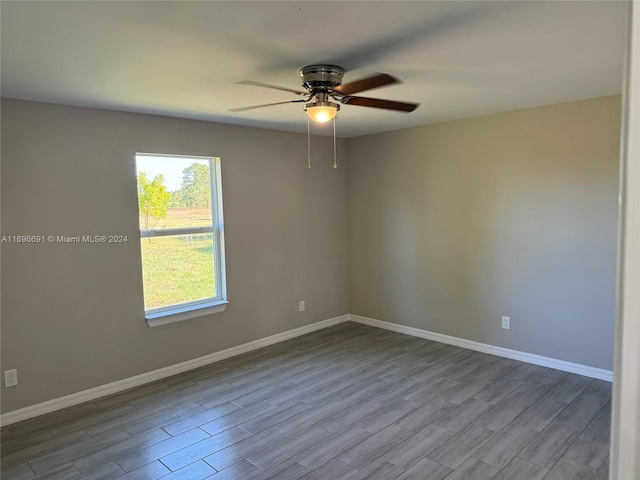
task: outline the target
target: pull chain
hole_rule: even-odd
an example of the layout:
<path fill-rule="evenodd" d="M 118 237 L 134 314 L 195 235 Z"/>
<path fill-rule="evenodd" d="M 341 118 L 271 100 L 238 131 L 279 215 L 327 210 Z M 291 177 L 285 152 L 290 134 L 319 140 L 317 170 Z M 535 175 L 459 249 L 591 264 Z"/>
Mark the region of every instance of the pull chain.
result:
<path fill-rule="evenodd" d="M 336 117 L 334 117 L 333 120 L 333 149 L 334 159 L 333 168 L 336 169 L 337 167 L 337 158 L 336 137 Z"/>
<path fill-rule="evenodd" d="M 308 116 L 307 117 L 307 123 L 308 143 L 308 167 L 310 170 L 311 166 L 311 158 L 310 139 L 310 120 Z"/>

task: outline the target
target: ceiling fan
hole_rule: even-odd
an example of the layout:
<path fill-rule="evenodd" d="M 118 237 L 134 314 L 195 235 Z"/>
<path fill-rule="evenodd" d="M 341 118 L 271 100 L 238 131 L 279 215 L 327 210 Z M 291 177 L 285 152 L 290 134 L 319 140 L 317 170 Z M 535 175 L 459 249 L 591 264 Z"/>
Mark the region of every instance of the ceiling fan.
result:
<path fill-rule="evenodd" d="M 286 91 L 307 98 L 231 109 L 232 112 L 236 112 L 289 103 L 304 103 L 304 108 L 310 119 L 321 123 L 330 121 L 336 116 L 341 104 L 369 107 L 405 112 L 410 112 L 416 109 L 419 104 L 356 96 L 354 94 L 382 86 L 399 83 L 398 79 L 390 75 L 381 73 L 342 85 L 342 80 L 345 70 L 337 65 L 316 64 L 303 67 L 299 72 L 305 91 L 282 87 L 255 81 L 240 81 L 239 84 L 252 85 Z"/>

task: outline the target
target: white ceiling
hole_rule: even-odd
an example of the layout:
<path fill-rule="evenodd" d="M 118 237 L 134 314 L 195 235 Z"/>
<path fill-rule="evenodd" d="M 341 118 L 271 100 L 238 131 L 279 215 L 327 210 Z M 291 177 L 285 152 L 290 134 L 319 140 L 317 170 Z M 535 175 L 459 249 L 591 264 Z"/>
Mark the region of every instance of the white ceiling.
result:
<path fill-rule="evenodd" d="M 1 92 L 3 97 L 158 114 L 302 132 L 306 132 L 306 117 L 300 104 L 289 104 L 236 113 L 227 109 L 299 98 L 286 92 L 235 83 L 241 80 L 253 80 L 299 89 L 298 68 L 311 63 L 332 63 L 346 68 L 345 83 L 382 71 L 402 79 L 404 83 L 369 91 L 362 95 L 422 104 L 415 112 L 408 114 L 355 106 L 343 106 L 336 122 L 339 137 L 350 137 L 503 111 L 621 93 L 627 5 L 621 1 L 522 2 L 456 1 L 337 1 L 179 2 L 1 1 Z M 330 133 L 327 127 L 314 127 L 316 133 Z"/>

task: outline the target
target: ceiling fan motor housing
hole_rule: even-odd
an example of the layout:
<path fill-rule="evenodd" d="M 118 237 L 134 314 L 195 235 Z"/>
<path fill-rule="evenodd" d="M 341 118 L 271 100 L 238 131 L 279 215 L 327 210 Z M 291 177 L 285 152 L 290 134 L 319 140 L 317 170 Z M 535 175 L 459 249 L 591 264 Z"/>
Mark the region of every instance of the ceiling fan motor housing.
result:
<path fill-rule="evenodd" d="M 333 65 L 326 65 L 321 64 L 317 65 L 311 65 L 303 67 L 299 72 L 302 79 L 302 86 L 310 91 L 328 91 L 341 84 L 344 73 L 344 69 L 341 67 Z"/>

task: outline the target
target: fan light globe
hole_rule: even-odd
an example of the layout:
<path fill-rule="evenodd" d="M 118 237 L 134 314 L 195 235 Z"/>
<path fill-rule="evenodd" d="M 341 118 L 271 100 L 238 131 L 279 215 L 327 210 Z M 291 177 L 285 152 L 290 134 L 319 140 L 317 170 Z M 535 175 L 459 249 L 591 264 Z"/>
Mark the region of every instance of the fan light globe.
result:
<path fill-rule="evenodd" d="M 325 123 L 331 121 L 336 115 L 339 109 L 339 105 L 331 102 L 323 102 L 319 101 L 305 105 L 305 110 L 309 118 L 314 121 L 320 123 Z"/>

